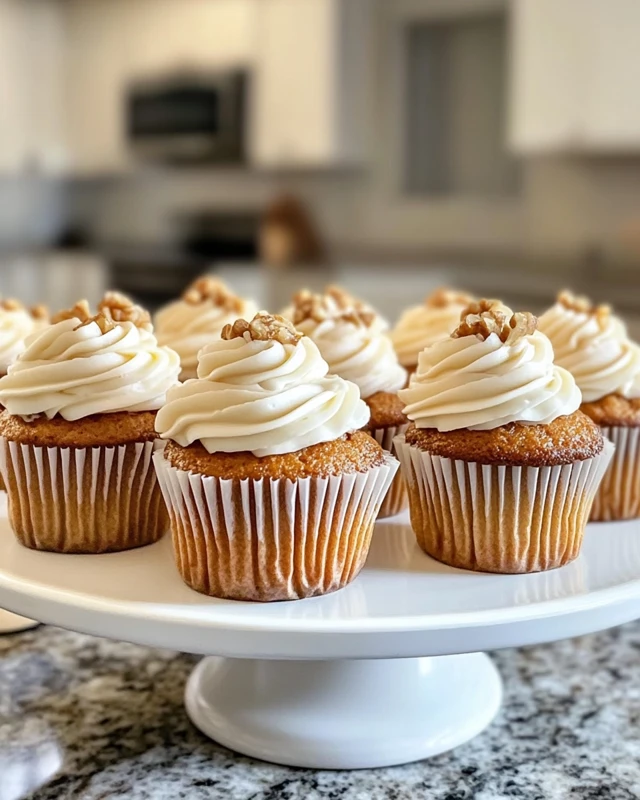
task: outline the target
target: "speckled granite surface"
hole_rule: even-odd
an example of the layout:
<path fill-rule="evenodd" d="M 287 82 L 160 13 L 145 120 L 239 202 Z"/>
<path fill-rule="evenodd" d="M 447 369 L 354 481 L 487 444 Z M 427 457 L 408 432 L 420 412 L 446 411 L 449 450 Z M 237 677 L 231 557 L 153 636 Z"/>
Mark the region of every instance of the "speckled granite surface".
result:
<path fill-rule="evenodd" d="M 403 767 L 348 773 L 314 772 L 274 766 L 239 757 L 207 740 L 191 726 L 183 711 L 182 692 L 188 674 L 196 658 L 69 633 L 50 627 L 0 638 L 0 800 L 17 800 L 24 785 L 40 786 L 32 796 L 38 800 L 127 798 L 131 800 L 155 799 L 298 800 L 404 800 L 410 798 L 498 800 L 502 798 L 608 800 L 640 799 L 640 622 L 607 632 L 557 644 L 499 653 L 494 656 L 505 680 L 506 697 L 503 711 L 488 731 L 467 745 L 432 760 Z"/>

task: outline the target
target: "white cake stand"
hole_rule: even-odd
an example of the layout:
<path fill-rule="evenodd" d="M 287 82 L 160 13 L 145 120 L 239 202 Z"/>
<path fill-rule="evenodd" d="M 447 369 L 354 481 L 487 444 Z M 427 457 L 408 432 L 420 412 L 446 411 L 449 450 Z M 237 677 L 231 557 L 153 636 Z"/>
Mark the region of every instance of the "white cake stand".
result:
<path fill-rule="evenodd" d="M 464 572 L 440 565 L 419 551 L 405 517 L 377 525 L 368 565 L 351 587 L 323 598 L 263 605 L 208 599 L 185 587 L 173 564 L 169 538 L 151 547 L 125 553 L 100 556 L 66 556 L 24 550 L 9 533 L 6 519 L 0 519 L 0 605 L 37 619 L 86 633 L 206 655 L 187 681 L 186 706 L 191 719 L 205 734 L 242 753 L 278 763 L 318 768 L 353 768 L 392 765 L 432 756 L 460 744 L 484 730 L 501 706 L 501 682 L 494 665 L 481 650 L 526 645 L 584 634 L 640 617 L 640 522 L 590 525 L 581 558 L 561 570 L 529 576 L 505 576 Z"/>
<path fill-rule="evenodd" d="M 0 635 L 15 633 L 37 627 L 40 623 L 12 613 L 0 607 Z M 0 516 L 6 515 L 6 494 L 0 491 Z"/>

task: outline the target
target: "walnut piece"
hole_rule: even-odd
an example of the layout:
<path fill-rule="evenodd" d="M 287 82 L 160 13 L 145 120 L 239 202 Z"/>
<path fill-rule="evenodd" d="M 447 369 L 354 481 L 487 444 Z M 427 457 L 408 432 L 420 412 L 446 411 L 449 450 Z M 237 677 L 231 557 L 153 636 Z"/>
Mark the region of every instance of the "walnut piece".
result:
<path fill-rule="evenodd" d="M 601 330 L 603 330 L 611 315 L 611 306 L 603 304 L 595 306 L 586 296 L 577 296 L 567 289 L 558 294 L 557 298 L 557 302 L 567 310 L 579 313 L 587 314 L 595 318 Z"/>
<path fill-rule="evenodd" d="M 228 340 L 239 338 L 255 341 L 266 341 L 273 340 L 283 344 L 296 344 L 304 335 L 297 331 L 292 323 L 281 316 L 270 314 L 264 311 L 259 311 L 249 323 L 243 319 L 238 319 L 234 323 L 225 325 L 221 334 L 221 339 Z"/>
<path fill-rule="evenodd" d="M 116 327 L 116 324 L 112 318 L 108 316 L 100 310 L 97 314 L 81 322 L 74 330 L 76 330 L 94 323 L 98 325 L 102 334 L 105 334 L 112 330 Z"/>
<path fill-rule="evenodd" d="M 192 283 L 185 291 L 182 296 L 183 300 L 188 303 L 194 305 L 206 302 L 210 302 L 215 306 L 222 308 L 230 312 L 241 313 L 243 308 L 243 304 L 242 299 L 229 290 L 229 289 L 221 280 L 208 276 L 202 276 Z"/>
<path fill-rule="evenodd" d="M 376 318 L 375 312 L 363 303 L 357 300 L 340 288 L 335 286 L 329 286 L 324 294 L 315 294 L 306 289 L 298 292 L 293 296 L 293 322 L 296 326 L 309 319 L 319 323 L 327 319 L 343 320 L 358 326 L 371 327 Z"/>
<path fill-rule="evenodd" d="M 467 308 L 458 327 L 452 334 L 452 338 L 460 338 L 468 336 L 474 336 L 485 341 L 490 335 L 495 333 L 503 343 L 513 343 L 522 337 L 534 333 L 537 328 L 537 318 L 529 312 L 518 312 L 508 315 L 505 308 L 497 301 L 481 300 Z M 480 309 L 478 311 L 468 309 Z"/>
<path fill-rule="evenodd" d="M 60 311 L 53 315 L 50 323 L 55 324 L 62 321 L 77 318 L 83 322 L 92 318 L 92 313 L 87 300 L 84 299 L 77 302 L 72 308 Z"/>
<path fill-rule="evenodd" d="M 24 306 L 19 300 L 12 298 L 3 299 L 0 303 L 0 306 L 3 310 L 11 312 L 14 311 L 20 311 L 24 310 Z"/>
<path fill-rule="evenodd" d="M 486 312 L 491 312 L 500 313 L 504 316 L 506 316 L 505 311 L 506 307 L 498 299 L 486 299 L 474 300 L 472 299 L 466 306 L 461 313 L 460 318 L 461 322 L 468 314 L 479 315 Z"/>
<path fill-rule="evenodd" d="M 133 302 L 130 298 L 120 292 L 112 291 L 107 291 L 98 305 L 98 312 L 102 314 L 115 323 L 130 321 L 138 328 L 148 331 L 152 330 L 151 318 L 149 312 Z"/>
<path fill-rule="evenodd" d="M 425 298 L 424 303 L 428 308 L 446 308 L 451 305 L 469 304 L 474 302 L 474 297 L 468 293 L 454 290 L 446 287 L 441 287 L 433 292 Z"/>
<path fill-rule="evenodd" d="M 43 304 L 38 304 L 30 307 L 29 312 L 34 320 L 39 321 L 48 321 L 49 317 L 49 311 L 47 306 Z"/>

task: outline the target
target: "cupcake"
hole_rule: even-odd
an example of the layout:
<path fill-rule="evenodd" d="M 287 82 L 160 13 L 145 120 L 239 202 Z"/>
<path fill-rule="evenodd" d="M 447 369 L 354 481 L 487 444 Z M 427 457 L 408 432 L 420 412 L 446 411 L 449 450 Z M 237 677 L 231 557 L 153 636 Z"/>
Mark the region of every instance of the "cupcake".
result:
<path fill-rule="evenodd" d="M 378 509 L 398 466 L 373 438 L 359 430 L 366 425 L 370 414 L 355 384 L 327 374 L 328 368 L 312 340 L 298 332 L 288 320 L 261 312 L 249 323 L 239 319 L 199 353 L 198 378 L 171 389 L 156 421 L 156 429 L 168 445 L 154 457 L 158 478 L 169 509 L 177 567 L 186 583 L 195 590 L 212 596 L 242 600 L 267 601 L 305 598 L 338 590 L 354 579 L 365 562 Z"/>
<path fill-rule="evenodd" d="M 152 466 L 152 454 L 158 444 L 154 426 L 156 410 L 163 404 L 167 389 L 177 383 L 179 370 L 178 354 L 157 344 L 147 313 L 113 292 L 105 298 L 98 313 L 92 316 L 86 301 L 57 317 L 58 321 L 37 334 L 0 382 L 0 402 L 5 408 L 0 417 L 0 470 L 8 491 L 10 523 L 19 541 L 30 548 L 68 553 L 96 553 L 128 549 L 155 542 L 168 528 L 168 519 Z"/>
<path fill-rule="evenodd" d="M 170 347 L 178 353 L 181 363 L 181 380 L 195 378 L 197 374 L 197 356 L 200 349 L 219 336 L 225 325 L 234 321 L 241 316 L 252 317 L 258 309 L 253 301 L 243 299 L 236 295 L 220 280 L 209 276 L 205 276 L 196 280 L 184 293 L 181 298 L 160 309 L 155 316 L 155 331 L 159 344 Z"/>
<path fill-rule="evenodd" d="M 19 301 L 11 299 L 0 301 L 0 377 L 6 375 L 9 367 L 24 349 L 26 340 L 38 330 L 47 325 L 47 313 L 44 306 L 38 306 L 31 310 L 27 310 Z M 0 475 L 0 491 L 5 489 L 4 483 Z"/>
<path fill-rule="evenodd" d="M 640 461 L 638 455 L 640 444 L 640 346 L 630 340 L 624 323 L 613 314 L 608 306 L 594 306 L 586 298 L 578 298 L 566 291 L 558 295 L 557 302 L 540 319 L 540 328 L 550 339 L 554 349 L 556 362 L 572 373 L 582 393 L 582 411 L 601 427 L 603 434 L 615 444 L 616 448 L 610 467 L 604 478 L 592 508 L 592 520 L 618 520 L 640 517 Z"/>
<path fill-rule="evenodd" d="M 396 435 L 405 431 L 408 421 L 403 413 L 403 403 L 398 397 L 398 390 L 406 386 L 407 372 L 399 363 L 391 342 L 376 324 L 375 312 L 355 309 L 337 310 L 330 294 L 315 295 L 303 290 L 295 296 L 292 310 L 293 322 L 296 329 L 313 339 L 329 368 L 329 372 L 352 382 L 358 386 L 362 398 L 369 407 L 370 417 L 366 430 L 388 451 L 393 451 L 393 441 Z M 408 504 L 405 486 L 400 472 L 398 472 L 381 506 L 379 517 L 383 518 L 395 515 L 406 508 Z"/>
<path fill-rule="evenodd" d="M 459 323 L 462 311 L 475 299 L 469 294 L 448 289 L 438 289 L 426 298 L 421 305 L 414 306 L 404 311 L 390 335 L 400 363 L 411 373 L 415 371 L 420 353 L 433 343 L 449 336 Z"/>
<path fill-rule="evenodd" d="M 366 315 L 370 320 L 370 328 L 382 332 L 389 330 L 389 322 L 383 317 L 369 304 L 353 295 L 341 286 L 335 284 L 331 284 L 326 286 L 322 295 L 315 295 L 309 289 L 304 289 L 298 292 L 293 296 L 291 304 L 282 312 L 282 316 L 289 320 L 293 321 L 297 306 L 311 296 L 321 297 L 326 314 L 331 316 L 351 311 Z"/>
<path fill-rule="evenodd" d="M 579 410 L 582 395 L 570 373 L 554 364 L 550 340 L 537 329 L 537 318 L 525 313 L 509 314 L 505 308 L 484 301 L 472 307 L 452 335 L 424 350 L 409 387 L 398 394 L 406 402 L 405 413 L 414 424 L 395 443 L 408 487 L 412 527 L 423 550 L 441 562 L 464 569 L 503 573 L 529 573 L 559 567 L 577 558 L 595 493 L 611 457 L 612 444 L 604 441 L 600 428 Z"/>

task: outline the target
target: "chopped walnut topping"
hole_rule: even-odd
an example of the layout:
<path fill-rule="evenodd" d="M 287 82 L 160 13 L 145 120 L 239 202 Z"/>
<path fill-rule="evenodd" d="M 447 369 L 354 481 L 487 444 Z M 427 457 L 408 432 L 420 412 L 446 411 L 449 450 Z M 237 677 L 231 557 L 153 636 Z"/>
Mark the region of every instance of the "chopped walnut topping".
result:
<path fill-rule="evenodd" d="M 557 302 L 566 309 L 573 312 L 587 314 L 595 318 L 600 328 L 604 328 L 611 315 L 611 306 L 603 304 L 595 306 L 586 296 L 577 296 L 567 290 L 560 292 L 557 298 Z"/>
<path fill-rule="evenodd" d="M 469 308 L 481 308 L 480 312 L 468 311 L 463 317 L 458 327 L 452 334 L 452 338 L 460 338 L 473 335 L 482 340 L 486 340 L 491 334 L 495 333 L 503 343 L 512 343 L 523 336 L 533 334 L 537 328 L 537 318 L 528 312 L 517 312 L 508 317 L 502 305 L 496 301 L 481 300 Z"/>
<path fill-rule="evenodd" d="M 84 299 L 79 301 L 71 308 L 66 310 L 62 310 L 53 315 L 50 322 L 53 324 L 66 320 L 77 318 L 83 322 L 92 318 L 92 313 L 87 300 Z"/>
<path fill-rule="evenodd" d="M 230 312 L 241 313 L 243 308 L 243 303 L 240 297 L 231 292 L 228 288 L 221 280 L 208 276 L 204 276 L 199 278 L 191 284 L 183 294 L 182 297 L 185 302 L 195 305 L 209 301 L 214 305 Z"/>
<path fill-rule="evenodd" d="M 469 304 L 474 302 L 473 296 L 467 293 L 458 291 L 444 287 L 436 290 L 426 297 L 424 301 L 425 305 L 429 308 L 445 308 L 451 305 L 460 304 Z"/>
<path fill-rule="evenodd" d="M 49 311 L 47 306 L 43 304 L 38 304 L 29 308 L 29 312 L 34 320 L 39 321 L 47 321 L 49 318 Z"/>
<path fill-rule="evenodd" d="M 498 299 L 486 299 L 474 300 L 472 299 L 461 313 L 460 318 L 461 322 L 469 314 L 478 315 L 489 312 L 501 313 L 504 317 L 506 308 Z"/>
<path fill-rule="evenodd" d="M 331 284 L 325 287 L 325 294 L 334 301 L 334 302 L 339 309 L 347 310 L 353 308 L 360 309 L 364 308 L 364 304 L 350 293 L 342 287 L 336 284 Z"/>
<path fill-rule="evenodd" d="M 279 315 L 273 315 L 262 311 L 257 313 L 251 322 L 241 319 L 236 320 L 233 324 L 228 324 L 222 329 L 221 338 L 227 340 L 238 338 L 255 341 L 265 341 L 274 340 L 282 344 L 296 344 L 304 335 L 297 331 L 292 323 Z"/>
<path fill-rule="evenodd" d="M 20 311 L 24 310 L 24 306 L 19 300 L 12 298 L 6 298 L 8 299 L 3 299 L 0 303 L 1 308 L 6 311 Z"/>
<path fill-rule="evenodd" d="M 148 331 L 152 330 L 151 318 L 148 311 L 137 305 L 127 296 L 119 292 L 114 291 L 110 291 L 105 293 L 103 298 L 98 305 L 98 311 L 115 323 L 130 321 L 137 327 Z"/>
<path fill-rule="evenodd" d="M 358 326 L 371 327 L 376 318 L 375 312 L 337 287 L 330 286 L 324 295 L 312 293 L 308 290 L 302 290 L 296 293 L 293 298 L 293 325 L 298 325 L 308 319 L 319 323 L 327 319 L 344 320 Z M 337 307 L 338 311 L 328 303 L 332 300 Z"/>
<path fill-rule="evenodd" d="M 99 311 L 96 315 L 85 320 L 73 329 L 76 330 L 89 325 L 95 322 L 100 329 L 102 334 L 105 334 L 114 329 L 116 325 L 114 320 L 103 312 Z"/>

